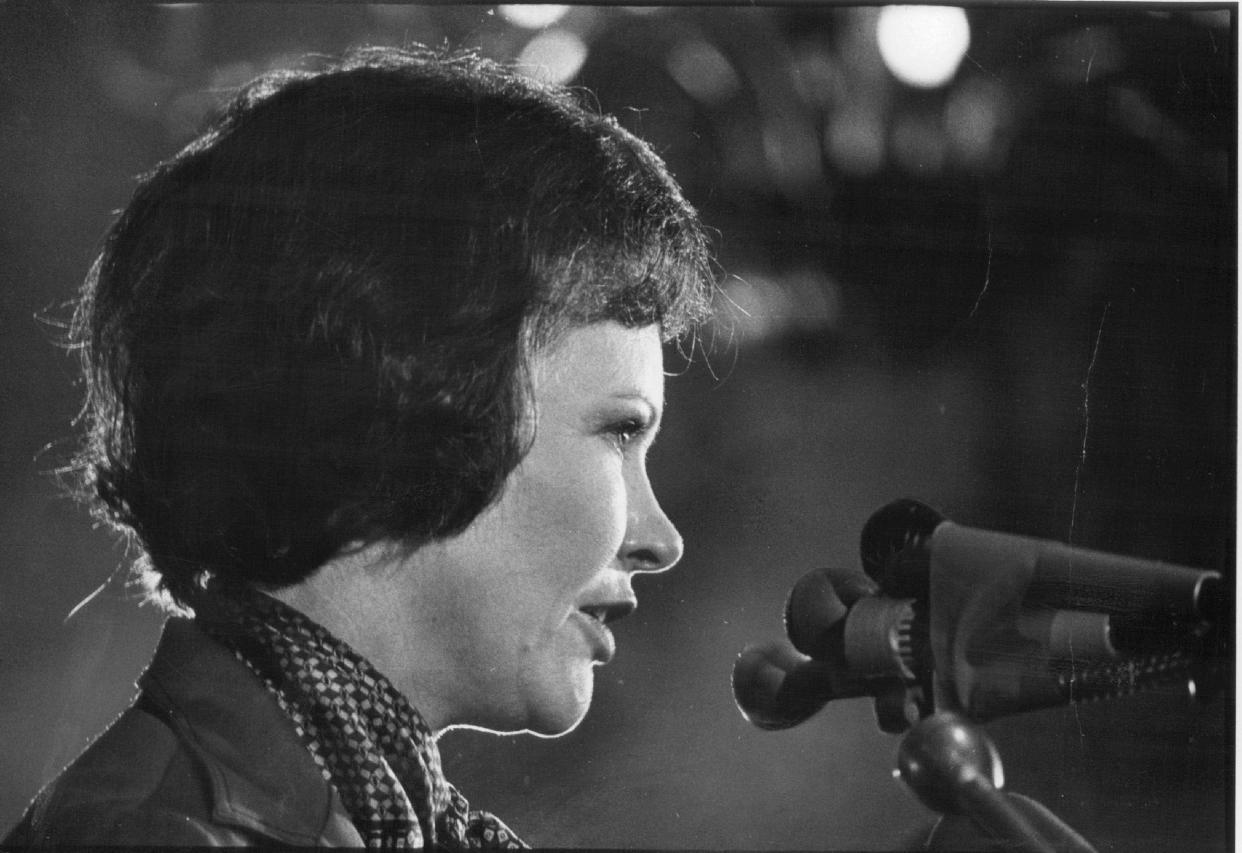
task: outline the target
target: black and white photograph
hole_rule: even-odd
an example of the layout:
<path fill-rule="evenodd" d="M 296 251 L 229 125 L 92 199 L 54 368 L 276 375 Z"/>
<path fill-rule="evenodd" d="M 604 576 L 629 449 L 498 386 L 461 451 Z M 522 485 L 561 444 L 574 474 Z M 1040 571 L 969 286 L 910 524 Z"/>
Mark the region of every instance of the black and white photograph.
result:
<path fill-rule="evenodd" d="M 1238 252 L 1238 4 L 1029 2 L 916 6 L 817 2 L 536 5 L 0 0 L 0 846 L 716 850 L 1232 851 L 1235 847 Z"/>

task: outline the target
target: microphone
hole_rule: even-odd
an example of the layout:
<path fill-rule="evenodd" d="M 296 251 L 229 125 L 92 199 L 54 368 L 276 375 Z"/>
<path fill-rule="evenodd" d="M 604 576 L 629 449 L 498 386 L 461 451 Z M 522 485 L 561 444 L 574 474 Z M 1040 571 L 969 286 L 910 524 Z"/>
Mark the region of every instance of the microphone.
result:
<path fill-rule="evenodd" d="M 1080 610 L 1132 617 L 1159 617 L 1181 623 L 1218 620 L 1226 611 L 1220 573 L 1069 546 L 1058 542 L 977 529 L 955 524 L 924 504 L 909 498 L 895 501 L 875 513 L 864 526 L 860 549 L 864 571 L 889 595 L 927 598 L 933 562 L 939 561 L 957 567 L 981 567 L 986 572 L 1018 571 L 1027 576 L 1026 603 L 1051 608 Z"/>
<path fill-rule="evenodd" d="M 807 720 L 833 699 L 857 697 L 867 695 L 862 684 L 844 669 L 833 664 L 816 660 L 800 653 L 787 641 L 777 640 L 764 644 L 748 646 L 735 661 L 732 676 L 732 685 L 736 702 L 744 717 L 757 727 L 767 730 L 779 730 L 793 727 Z"/>
<path fill-rule="evenodd" d="M 1219 662 L 1209 660 L 1220 635 L 1216 625 L 1228 610 L 1220 573 L 1072 547 L 1056 542 L 965 527 L 951 522 L 918 501 L 906 499 L 893 502 L 873 515 L 864 528 L 861 545 L 864 569 L 886 595 L 911 595 L 927 605 L 933 696 L 937 709 L 961 711 L 980 721 L 1011 713 L 1072 702 L 1124 695 L 1174 681 L 1202 700 L 1202 685 L 1214 686 Z"/>
<path fill-rule="evenodd" d="M 788 599 L 785 616 L 789 641 L 781 640 L 747 646 L 735 661 L 732 678 L 735 701 L 743 716 L 759 728 L 770 730 L 789 728 L 807 720 L 831 700 L 866 696 L 876 698 L 876 708 L 882 730 L 900 733 L 929 712 L 930 680 L 917 672 L 931 673 L 921 662 L 926 656 L 926 627 L 916 619 L 911 601 L 880 597 L 878 587 L 864 575 L 836 569 L 822 569 L 809 572 L 795 586 Z"/>
<path fill-rule="evenodd" d="M 976 849 L 982 840 L 978 828 L 1001 850 L 1028 853 L 1095 853 L 1095 849 L 1080 835 L 1037 801 L 1003 791 L 1004 776 L 999 754 L 987 734 L 953 713 L 939 713 L 922 720 L 904 736 L 898 750 L 896 776 L 900 777 L 926 806 L 944 815 L 927 843 L 927 849 Z"/>
<path fill-rule="evenodd" d="M 1124 694 L 1170 682 L 1181 682 L 1194 696 L 1198 683 L 1212 674 L 1205 655 L 1216 623 L 1228 611 L 1219 573 L 1066 546 L 1059 543 L 974 529 L 952 523 L 926 505 L 905 498 L 875 512 L 864 528 L 860 549 L 865 573 L 820 568 L 806 574 L 793 586 L 784 611 L 788 641 L 748 647 L 734 664 L 734 696 L 745 717 L 764 729 L 786 728 L 806 720 L 832 699 L 872 696 L 881 730 L 899 733 L 936 711 L 956 711 L 978 721 L 1024 710 Z"/>

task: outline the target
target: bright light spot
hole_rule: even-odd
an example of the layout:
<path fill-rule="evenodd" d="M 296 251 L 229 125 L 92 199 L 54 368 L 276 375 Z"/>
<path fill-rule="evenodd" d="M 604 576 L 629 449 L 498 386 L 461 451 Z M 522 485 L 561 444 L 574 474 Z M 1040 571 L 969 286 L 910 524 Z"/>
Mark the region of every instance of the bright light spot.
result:
<path fill-rule="evenodd" d="M 562 30 L 552 30 L 534 37 L 522 51 L 517 60 L 518 65 L 524 73 L 533 78 L 553 84 L 566 84 L 575 77 L 586 60 L 588 49 L 584 42 L 575 34 Z"/>
<path fill-rule="evenodd" d="M 541 29 L 547 27 L 561 19 L 569 10 L 569 5 L 549 4 L 515 4 L 513 5 L 500 5 L 498 9 L 502 17 L 509 22 L 517 26 L 528 29 Z"/>
<path fill-rule="evenodd" d="M 730 277 L 723 285 L 725 300 L 721 310 L 723 324 L 739 334 L 743 343 L 755 343 L 793 333 L 828 336 L 838 326 L 841 313 L 841 296 L 838 284 L 814 270 L 800 270 L 780 275 L 759 273 Z"/>
<path fill-rule="evenodd" d="M 877 21 L 876 36 L 879 49 L 885 64 L 895 77 L 908 85 L 926 88 L 938 87 L 952 79 L 969 46 L 970 31 L 965 10 L 954 7 L 910 6 L 888 6 L 881 10 Z"/>
<path fill-rule="evenodd" d="M 779 333 L 791 308 L 785 295 L 776 282 L 759 275 L 744 277 L 734 276 L 722 286 L 727 302 L 732 308 L 729 318 L 735 331 L 739 334 L 744 342 L 760 342 Z"/>
<path fill-rule="evenodd" d="M 711 104 L 721 103 L 738 90 L 741 83 L 729 60 L 714 46 L 702 40 L 694 39 L 677 44 L 667 61 L 670 74 L 691 96 L 704 103 Z"/>

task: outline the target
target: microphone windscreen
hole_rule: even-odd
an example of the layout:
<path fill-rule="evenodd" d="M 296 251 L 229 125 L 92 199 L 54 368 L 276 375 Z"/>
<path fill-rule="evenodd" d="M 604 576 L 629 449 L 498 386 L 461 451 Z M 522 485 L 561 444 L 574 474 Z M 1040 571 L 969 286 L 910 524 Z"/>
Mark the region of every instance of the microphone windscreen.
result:
<path fill-rule="evenodd" d="M 860 555 L 864 571 L 879 584 L 885 594 L 896 597 L 911 597 L 921 600 L 926 600 L 928 581 L 929 540 L 936 529 L 945 519 L 938 511 L 914 499 L 904 498 L 889 503 L 874 513 L 865 524 L 860 539 Z"/>
<path fill-rule="evenodd" d="M 792 728 L 810 718 L 832 699 L 865 695 L 861 688 L 831 665 L 814 660 L 800 653 L 787 641 L 778 640 L 746 647 L 734 663 L 732 681 L 735 701 L 743 716 L 757 727 L 768 730 Z"/>
<path fill-rule="evenodd" d="M 837 594 L 829 570 L 817 569 L 803 575 L 791 589 L 785 609 L 786 632 L 790 641 L 799 652 L 819 660 L 844 662 L 842 640 L 845 620 L 850 610 Z"/>

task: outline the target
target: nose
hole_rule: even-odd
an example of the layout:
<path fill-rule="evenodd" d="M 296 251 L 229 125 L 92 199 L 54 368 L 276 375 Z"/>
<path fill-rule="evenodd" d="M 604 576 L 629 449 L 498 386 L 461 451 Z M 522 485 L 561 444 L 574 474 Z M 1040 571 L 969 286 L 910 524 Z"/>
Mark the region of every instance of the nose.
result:
<path fill-rule="evenodd" d="M 681 535 L 661 507 L 651 487 L 647 474 L 644 470 L 630 491 L 626 534 L 621 549 L 621 557 L 627 571 L 652 573 L 665 571 L 673 567 L 681 558 L 684 551 L 684 545 Z"/>

